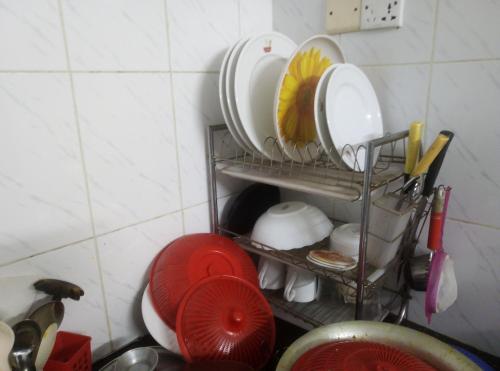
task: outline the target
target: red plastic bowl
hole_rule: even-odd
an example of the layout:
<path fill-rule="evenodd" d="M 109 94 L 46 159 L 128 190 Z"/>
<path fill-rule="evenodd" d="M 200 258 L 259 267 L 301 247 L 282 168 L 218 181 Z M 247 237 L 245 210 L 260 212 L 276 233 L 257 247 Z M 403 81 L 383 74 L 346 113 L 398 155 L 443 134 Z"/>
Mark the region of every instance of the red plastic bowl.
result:
<path fill-rule="evenodd" d="M 153 264 L 150 275 L 150 286 L 152 302 L 159 316 L 171 329 L 175 330 L 177 310 L 180 302 L 191 286 L 205 278 L 212 276 L 228 275 L 242 278 L 258 288 L 258 281 L 257 272 L 251 259 L 235 242 L 228 238 L 215 234 L 204 233 L 183 236 L 173 241 L 162 250 L 156 258 Z"/>
<path fill-rule="evenodd" d="M 339 342 L 332 342 L 315 347 L 303 354 L 292 367 L 292 371 L 308 371 L 312 370 L 319 371 L 378 371 L 382 370 L 387 371 L 435 371 L 435 369 L 423 361 L 408 353 L 401 351 L 396 348 L 373 342 L 345 341 Z"/>
<path fill-rule="evenodd" d="M 258 370 L 265 365 L 272 355 L 275 342 L 275 324 L 272 310 L 267 301 L 258 288 L 239 278 L 230 276 L 218 276 L 204 279 L 190 289 L 184 297 L 179 307 L 177 318 L 177 337 L 180 349 L 185 359 L 189 362 L 197 361 L 216 360 L 234 361 L 244 363 Z"/>

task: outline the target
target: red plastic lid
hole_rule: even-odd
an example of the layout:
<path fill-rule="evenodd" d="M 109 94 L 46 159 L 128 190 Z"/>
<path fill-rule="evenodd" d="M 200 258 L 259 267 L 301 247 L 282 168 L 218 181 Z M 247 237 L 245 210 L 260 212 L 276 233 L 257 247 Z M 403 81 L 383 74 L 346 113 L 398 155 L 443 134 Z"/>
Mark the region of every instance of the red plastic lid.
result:
<path fill-rule="evenodd" d="M 183 236 L 173 241 L 159 253 L 153 264 L 150 275 L 150 286 L 152 302 L 159 316 L 171 329 L 175 330 L 177 309 L 180 302 L 189 288 L 194 284 L 207 277 L 221 275 L 232 275 L 243 279 L 258 287 L 258 279 L 255 267 L 249 256 L 232 240 L 222 236 L 214 234 L 203 233 Z"/>
<path fill-rule="evenodd" d="M 246 281 L 236 277 L 228 276 L 209 277 L 192 287 L 182 300 L 177 313 L 177 337 L 182 354 L 188 362 L 203 360 L 230 360 L 244 363 L 258 369 L 265 365 L 272 355 L 275 342 L 275 325 L 272 310 L 260 290 Z"/>
<path fill-rule="evenodd" d="M 412 355 L 401 351 L 393 347 L 371 342 L 361 342 L 351 341 L 349 342 L 335 342 L 324 344 L 314 348 L 303 354 L 293 366 L 292 371 L 307 371 L 311 370 L 320 371 L 403 371 L 409 370 L 416 371 L 435 371 L 435 369 L 419 359 Z"/>

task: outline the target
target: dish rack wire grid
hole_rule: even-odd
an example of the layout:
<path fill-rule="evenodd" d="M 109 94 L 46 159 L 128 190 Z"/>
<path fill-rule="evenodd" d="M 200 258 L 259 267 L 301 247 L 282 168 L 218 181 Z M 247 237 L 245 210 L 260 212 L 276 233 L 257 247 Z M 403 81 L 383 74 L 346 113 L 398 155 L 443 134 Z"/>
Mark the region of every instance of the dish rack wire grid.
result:
<path fill-rule="evenodd" d="M 265 158 L 255 151 L 250 153 L 245 151 L 238 146 L 229 132 L 225 124 L 208 126 L 209 171 L 211 224 L 212 232 L 230 235 L 248 252 L 274 259 L 292 266 L 310 271 L 321 277 L 345 285 L 356 292 L 354 318 L 361 319 L 366 316 L 365 299 L 369 298 L 372 292 L 382 287 L 386 274 L 374 282 L 369 282 L 365 279 L 374 268 L 366 264 L 366 252 L 368 240 L 369 215 L 372 191 L 382 188 L 384 193 L 389 191 L 389 186 L 398 180 L 402 181 L 408 131 L 403 131 L 374 139 L 362 144 L 345 146 L 339 151 L 334 148 L 326 150 L 315 143 L 310 143 L 302 148 L 295 147 L 293 151 L 301 161 L 291 160 L 284 154 L 276 138 L 268 137 L 265 144 L 267 149 L 271 146 L 272 159 Z M 219 225 L 216 178 L 218 173 L 238 178 L 277 186 L 312 194 L 316 194 L 339 200 L 357 201 L 361 200 L 361 223 L 358 267 L 353 271 L 340 272 L 317 266 L 306 259 L 307 253 L 312 249 L 325 247 L 325 241 L 306 248 L 284 251 L 252 241 L 249 237 L 236 234 Z M 429 204 L 415 204 L 415 211 L 404 233 L 399 253 L 387 267 L 401 266 L 406 251 L 414 249 L 419 236 L 426 218 L 429 213 Z M 318 321 L 305 313 L 314 306 L 295 303 L 287 303 L 272 293 L 267 297 L 277 308 L 302 319 L 310 324 L 321 325 L 324 321 Z M 336 305 L 332 312 L 343 313 L 336 320 L 349 320 L 353 310 L 349 305 Z M 342 158 L 346 156 L 354 156 L 354 170 L 335 158 L 333 150 Z M 394 294 L 391 303 L 398 296 L 404 297 L 399 290 L 390 290 Z M 371 319 L 383 320 L 389 309 L 385 308 L 384 314 Z M 364 164 L 374 164 L 362 170 L 360 158 L 364 158 Z M 401 312 L 406 311 L 407 300 L 401 305 Z M 312 311 L 316 313 L 323 311 L 317 308 Z M 399 191 L 401 187 L 390 190 L 394 192 Z"/>
<path fill-rule="evenodd" d="M 351 201 L 362 199 L 364 174 L 361 158 L 366 157 L 368 144 L 346 145 L 339 151 L 335 148 L 326 150 L 315 142 L 309 143 L 301 148 L 295 145 L 292 150 L 292 158 L 300 158 L 300 161 L 292 160 L 283 152 L 277 139 L 269 136 L 265 141 L 265 145 L 271 155 L 272 159 L 265 158 L 256 151 L 246 152 L 237 145 L 228 130 L 221 131 L 217 130 L 220 134 L 214 138 L 215 154 L 214 160 L 222 172 L 232 176 L 250 180 L 265 179 L 267 183 L 282 186 L 284 182 L 293 181 L 297 183 L 295 189 Z M 378 146 L 370 158 L 374 159 L 376 153 L 380 153 L 372 169 L 370 186 L 371 190 L 385 186 L 402 176 L 402 171 L 406 150 L 405 132 L 379 138 L 385 143 Z M 350 157 L 354 161 L 352 170 L 341 159 Z"/>

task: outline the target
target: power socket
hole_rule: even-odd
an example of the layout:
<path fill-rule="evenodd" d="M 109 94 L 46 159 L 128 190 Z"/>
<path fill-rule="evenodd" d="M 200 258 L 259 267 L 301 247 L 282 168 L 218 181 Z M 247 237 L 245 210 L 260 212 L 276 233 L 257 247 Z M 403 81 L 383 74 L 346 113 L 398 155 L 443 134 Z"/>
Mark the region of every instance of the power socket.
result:
<path fill-rule="evenodd" d="M 402 27 L 403 23 L 404 4 L 404 0 L 362 0 L 361 9 L 361 30 L 377 29 L 384 28 L 397 28 Z"/>
<path fill-rule="evenodd" d="M 360 16 L 361 12 L 361 4 L 362 0 L 326 0 L 326 19 L 325 24 L 327 33 L 332 34 L 337 34 L 347 32 L 358 31 L 360 30 L 361 20 Z"/>

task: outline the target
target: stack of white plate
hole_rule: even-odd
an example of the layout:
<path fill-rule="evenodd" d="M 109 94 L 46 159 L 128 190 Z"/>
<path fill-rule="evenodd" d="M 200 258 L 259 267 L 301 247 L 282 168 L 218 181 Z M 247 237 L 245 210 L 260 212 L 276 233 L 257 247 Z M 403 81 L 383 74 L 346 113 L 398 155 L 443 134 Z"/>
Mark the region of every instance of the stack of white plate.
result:
<path fill-rule="evenodd" d="M 307 260 L 317 265 L 327 268 L 339 271 L 345 271 L 353 269 L 357 266 L 357 262 L 351 257 L 345 256 L 336 252 L 328 250 L 313 250 L 308 253 Z"/>
<path fill-rule="evenodd" d="M 312 37 L 298 47 L 284 35 L 277 33 L 267 33 L 247 39 L 242 39 L 227 51 L 222 64 L 219 82 L 219 93 L 223 114 L 228 127 L 237 144 L 247 152 L 277 161 L 289 159 L 304 163 L 312 161 L 324 153 L 339 167 L 364 171 L 366 142 L 383 135 L 382 120 L 378 101 L 373 88 L 364 73 L 353 65 L 347 64 L 338 44 L 328 36 L 320 35 Z"/>

